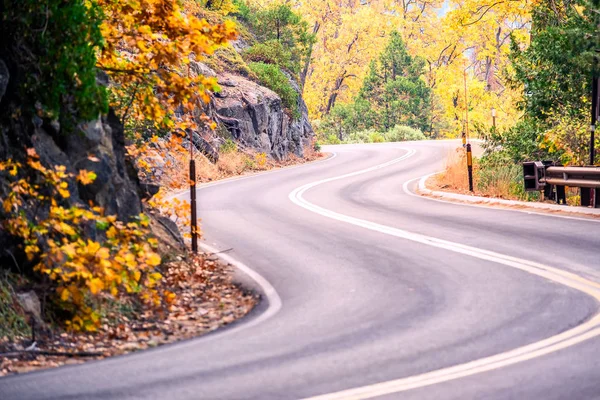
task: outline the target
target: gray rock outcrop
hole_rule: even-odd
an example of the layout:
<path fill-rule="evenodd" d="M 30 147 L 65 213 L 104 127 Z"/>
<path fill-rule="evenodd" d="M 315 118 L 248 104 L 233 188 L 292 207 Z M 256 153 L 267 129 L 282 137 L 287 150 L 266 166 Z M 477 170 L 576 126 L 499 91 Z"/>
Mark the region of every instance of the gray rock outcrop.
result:
<path fill-rule="evenodd" d="M 71 183 L 72 203 L 82 202 L 86 204 L 90 201 L 99 206 L 104 208 L 107 215 L 117 215 L 120 219 L 125 220 L 137 215 L 142 211 L 139 182 L 134 167 L 125 157 L 125 139 L 122 125 L 112 111 L 106 117 L 80 125 L 76 131 L 68 135 L 64 135 L 60 148 L 48 127 L 43 126 L 37 129 L 31 137 L 31 141 L 43 164 L 48 166 L 59 165 L 65 165 L 69 172 L 76 174 L 81 170 L 87 170 L 95 173 L 97 177 L 92 184 L 86 185 Z"/>
<path fill-rule="evenodd" d="M 241 76 L 226 73 L 219 75 L 221 91 L 213 100 L 214 111 L 218 122 L 225 126 L 234 138 L 244 145 L 266 153 L 278 160 L 286 159 L 290 153 L 299 156 L 303 156 L 304 147 L 310 144 L 314 133 L 308 119 L 308 110 L 303 100 L 299 97 L 299 107 L 301 114 L 300 119 L 293 119 L 284 108 L 281 98 L 273 91 Z M 299 92 L 297 84 L 290 79 L 291 84 Z"/>

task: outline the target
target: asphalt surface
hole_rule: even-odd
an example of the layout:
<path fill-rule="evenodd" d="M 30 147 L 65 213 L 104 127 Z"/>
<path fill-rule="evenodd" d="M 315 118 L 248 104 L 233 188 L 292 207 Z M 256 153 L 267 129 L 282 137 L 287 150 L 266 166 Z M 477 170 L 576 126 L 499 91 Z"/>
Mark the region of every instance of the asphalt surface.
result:
<path fill-rule="evenodd" d="M 410 195 L 419 177 L 440 170 L 446 157 L 457 146 L 457 142 L 421 142 L 417 143 L 335 146 L 324 148 L 336 156 L 325 161 L 213 185 L 199 190 L 199 210 L 207 243 L 248 265 L 273 285 L 282 304 L 276 308 L 274 297 L 265 300 L 255 312 L 232 328 L 197 339 L 144 352 L 101 361 L 0 379 L 0 399 L 295 399 L 322 395 L 410 377 L 478 360 L 537 343 L 581 326 L 582 335 L 522 360 L 509 356 L 507 365 L 484 371 L 469 368 L 464 376 L 403 389 L 374 390 L 355 398 L 418 399 L 600 399 L 600 336 L 594 332 L 598 304 L 589 281 L 600 282 L 600 222 L 445 203 Z M 567 279 L 590 288 L 590 294 L 560 281 L 561 272 L 548 277 L 519 268 L 523 259 L 572 273 Z M 514 257 L 498 263 L 499 255 Z M 339 398 L 351 398 L 349 391 Z"/>

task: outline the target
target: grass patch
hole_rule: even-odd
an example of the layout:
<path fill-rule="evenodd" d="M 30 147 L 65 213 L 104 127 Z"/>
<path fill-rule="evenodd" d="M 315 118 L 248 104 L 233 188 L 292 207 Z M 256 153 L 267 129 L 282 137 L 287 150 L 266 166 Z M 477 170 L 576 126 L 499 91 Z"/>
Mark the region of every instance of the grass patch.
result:
<path fill-rule="evenodd" d="M 31 328 L 27 322 L 27 318 L 22 312 L 21 308 L 18 304 L 13 287 L 8 276 L 0 277 L 0 337 L 6 337 L 10 341 L 12 341 L 19 337 L 31 337 Z"/>
<path fill-rule="evenodd" d="M 263 43 L 257 43 L 246 50 L 243 54 L 243 58 L 248 62 L 263 62 L 261 63 L 276 65 L 296 74 L 299 72 L 297 66 L 299 65 L 292 63 L 292 55 L 288 48 L 287 50 L 277 39 Z"/>
<path fill-rule="evenodd" d="M 202 62 L 217 72 L 228 72 L 256 80 L 256 76 L 246 63 L 241 56 L 231 45 L 227 45 L 216 50 L 214 54 L 203 59 Z"/>
<path fill-rule="evenodd" d="M 489 159 L 480 159 L 474 158 L 473 174 L 474 180 L 474 194 L 481 196 L 526 201 L 536 201 L 540 199 L 540 194 L 537 192 L 525 192 L 523 182 L 522 169 L 520 165 L 509 162 L 496 161 Z M 466 154 L 465 150 L 461 148 L 453 151 L 447 159 L 445 171 L 436 177 L 435 181 L 438 188 L 465 193 L 469 191 Z"/>

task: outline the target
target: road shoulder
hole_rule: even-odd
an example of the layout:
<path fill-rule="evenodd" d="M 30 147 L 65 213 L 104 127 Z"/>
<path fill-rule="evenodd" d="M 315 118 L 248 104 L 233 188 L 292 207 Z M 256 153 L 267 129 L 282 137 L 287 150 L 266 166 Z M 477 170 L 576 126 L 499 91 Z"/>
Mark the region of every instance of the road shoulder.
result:
<path fill-rule="evenodd" d="M 583 219 L 600 220 L 600 209 L 541 203 L 520 201 L 455 193 L 430 189 L 431 185 L 428 180 L 439 173 L 435 173 L 419 178 L 416 193 L 426 198 L 434 200 L 465 205 L 493 208 L 506 209 L 517 211 L 544 214 L 552 216 L 558 216 L 579 217 Z"/>

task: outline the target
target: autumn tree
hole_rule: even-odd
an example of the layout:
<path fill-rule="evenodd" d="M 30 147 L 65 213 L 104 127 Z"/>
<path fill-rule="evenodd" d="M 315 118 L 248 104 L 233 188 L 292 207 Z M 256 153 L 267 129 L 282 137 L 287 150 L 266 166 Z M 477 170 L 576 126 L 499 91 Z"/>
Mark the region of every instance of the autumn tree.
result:
<path fill-rule="evenodd" d="M 139 137 L 143 129 L 180 132 L 197 127 L 198 116 L 196 111 L 209 101 L 207 90 L 217 90 L 216 79 L 190 73 L 188 65 L 193 61 L 211 53 L 219 46 L 236 36 L 234 23 L 226 21 L 214 25 L 183 10 L 178 3 L 166 0 L 149 0 L 127 1 L 97 0 L 102 8 L 105 18 L 101 28 L 105 42 L 98 59 L 98 66 L 108 74 L 111 80 L 111 105 L 125 122 L 130 134 Z"/>
<path fill-rule="evenodd" d="M 161 257 L 155 252 L 158 242 L 150 236 L 150 218 L 143 214 L 120 220 L 92 202 L 84 203 L 77 199 L 75 188 L 90 185 L 106 170 L 98 169 L 98 174 L 78 168 L 83 160 L 71 160 L 69 166 L 54 164 L 55 156 L 38 157 L 28 136 L 42 128 L 60 144 L 61 135 L 75 134 L 65 121 L 74 125 L 98 118 L 107 110 L 107 90 L 111 106 L 125 123 L 131 137 L 141 138 L 140 129 L 177 133 L 197 126 L 202 108 L 209 100 L 207 90 L 217 90 L 216 80 L 189 72 L 188 65 L 236 36 L 233 22 L 210 23 L 187 11 L 188 3 L 162 0 L 84 0 L 39 2 L 5 0 L 0 5 L 0 56 L 10 67 L 10 86 L 0 110 L 0 119 L 12 142 L 7 158 L 0 161 L 0 179 L 7 194 L 0 201 L 0 229 L 13 237 L 20 254 L 10 255 L 23 264 L 18 268 L 31 273 L 40 282 L 52 303 L 58 305 L 61 315 L 71 329 L 94 331 L 101 323 L 102 311 L 98 308 L 105 301 L 126 297 L 138 299 L 152 307 L 167 306 L 174 296 L 164 287 L 160 269 Z M 92 163 L 107 162 L 90 153 L 86 159 Z M 106 90 L 106 79 L 98 70 L 104 70 L 110 79 Z M 122 146 L 117 135 L 110 146 Z M 115 178 L 115 186 L 124 184 Z"/>

